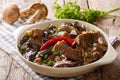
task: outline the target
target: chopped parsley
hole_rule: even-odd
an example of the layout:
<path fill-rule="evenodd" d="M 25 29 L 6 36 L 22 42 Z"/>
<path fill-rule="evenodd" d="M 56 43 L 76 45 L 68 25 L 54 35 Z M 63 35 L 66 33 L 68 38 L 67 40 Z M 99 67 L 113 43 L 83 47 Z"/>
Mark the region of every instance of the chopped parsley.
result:
<path fill-rule="evenodd" d="M 22 51 L 25 51 L 27 49 L 25 47 L 21 45 L 20 47 L 19 45 L 19 49 Z"/>
<path fill-rule="evenodd" d="M 61 55 L 59 51 L 54 51 L 53 54 L 57 55 L 55 56 L 60 56 Z"/>
<path fill-rule="evenodd" d="M 49 66 L 53 66 L 54 62 L 54 61 L 51 60 L 47 62 L 48 67 Z"/>
<path fill-rule="evenodd" d="M 88 52 L 85 52 L 85 57 L 87 58 L 91 57 L 90 56 Z"/>

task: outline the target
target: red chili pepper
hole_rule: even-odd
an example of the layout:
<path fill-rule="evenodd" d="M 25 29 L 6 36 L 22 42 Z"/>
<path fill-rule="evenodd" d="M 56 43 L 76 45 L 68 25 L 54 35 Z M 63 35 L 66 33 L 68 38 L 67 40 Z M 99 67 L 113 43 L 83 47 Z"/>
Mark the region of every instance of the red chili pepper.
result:
<path fill-rule="evenodd" d="M 47 47 L 52 44 L 54 44 L 59 41 L 63 40 L 69 43 L 70 46 L 74 46 L 72 45 L 76 42 L 72 39 L 67 37 L 55 37 L 57 38 L 53 38 L 49 40 L 44 44 L 40 47 L 40 50 L 43 50 Z"/>

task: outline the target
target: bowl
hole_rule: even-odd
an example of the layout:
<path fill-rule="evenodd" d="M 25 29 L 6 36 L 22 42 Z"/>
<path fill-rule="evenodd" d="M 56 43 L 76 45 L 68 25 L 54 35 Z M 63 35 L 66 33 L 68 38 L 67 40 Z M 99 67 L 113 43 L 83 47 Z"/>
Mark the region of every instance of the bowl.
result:
<path fill-rule="evenodd" d="M 53 77 L 73 77 L 81 75 L 93 70 L 94 69 L 99 66 L 100 66 L 111 63 L 114 61 L 117 56 L 117 54 L 115 50 L 112 46 L 108 39 L 108 38 L 104 32 L 100 29 L 98 27 L 86 22 L 77 20 L 67 19 L 61 19 L 59 20 L 53 20 L 45 22 L 35 24 L 29 25 L 27 25 L 21 26 L 14 31 L 14 36 L 16 41 L 16 45 L 18 52 L 18 54 L 23 61 L 32 69 L 36 72 L 38 72 L 38 73 Z M 20 40 L 23 36 L 25 31 L 27 30 L 35 27 L 38 28 L 38 27 L 44 30 L 46 28 L 52 23 L 52 24 L 57 26 L 61 24 L 61 23 L 68 22 L 76 22 L 76 21 L 80 23 L 81 24 L 85 25 L 87 28 L 94 29 L 100 31 L 101 35 L 102 34 L 106 41 L 108 46 L 108 48 L 106 52 L 103 57 L 96 61 L 89 64 L 84 65 L 75 67 L 60 68 L 56 68 L 40 65 L 39 65 L 30 61 L 29 61 L 23 57 L 18 48 L 19 43 L 20 45 Z"/>

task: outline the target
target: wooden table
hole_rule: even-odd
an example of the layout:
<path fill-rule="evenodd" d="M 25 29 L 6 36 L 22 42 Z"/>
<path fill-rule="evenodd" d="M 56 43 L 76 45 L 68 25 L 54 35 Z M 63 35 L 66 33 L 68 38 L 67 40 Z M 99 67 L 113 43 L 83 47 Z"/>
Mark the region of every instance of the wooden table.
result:
<path fill-rule="evenodd" d="M 21 66 L 8 55 L 7 54 L 7 53 L 0 49 L 0 80 L 34 80 Z M 119 42 L 114 45 L 118 53 L 118 55 L 115 61 L 112 63 L 111 64 L 102 66 L 101 68 L 93 72 L 86 75 L 84 75 L 86 76 L 80 79 L 83 80 L 120 80 L 120 46 L 119 44 L 120 42 L 118 41 Z M 120 9 L 120 0 L 77 0 L 77 5 L 78 3 L 81 7 L 88 8 L 96 9 L 101 10 L 108 10 L 115 7 L 119 7 Z M 112 18 L 101 19 L 97 20 L 94 24 L 98 26 L 102 29 L 109 35 L 114 35 L 114 36 L 119 34 L 120 32 L 120 17 L 112 17 Z M 53 4 L 55 0 L 41 0 L 41 2 L 47 5 L 49 12 L 48 14 L 48 18 L 55 19 L 54 14 Z M 65 1 L 66 2 L 70 0 L 58 0 L 62 6 L 63 4 L 64 6 Z M 113 14 L 118 15 L 120 16 L 120 11 L 120 10 L 117 11 L 110 14 Z M 26 0 L 24 1 L 28 1 L 30 0 Z"/>

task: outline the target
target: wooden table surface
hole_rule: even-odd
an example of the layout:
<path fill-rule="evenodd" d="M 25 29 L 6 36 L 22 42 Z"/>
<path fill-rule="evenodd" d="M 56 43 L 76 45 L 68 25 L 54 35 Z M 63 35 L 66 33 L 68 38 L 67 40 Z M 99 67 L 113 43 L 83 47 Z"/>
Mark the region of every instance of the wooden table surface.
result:
<path fill-rule="evenodd" d="M 0 49 L 0 80 L 34 80 L 19 64 L 8 55 L 7 54 L 7 53 Z M 102 66 L 102 67 L 95 71 L 86 75 L 82 78 L 79 80 L 120 80 L 120 47 L 119 42 L 120 44 L 119 40 L 114 46 L 118 53 L 118 55 L 115 61 L 112 63 L 111 64 Z M 101 10 L 108 10 L 113 8 L 118 7 L 120 8 L 120 0 L 76 0 L 79 5 L 84 8 L 89 8 Z M 113 18 L 109 18 L 101 19 L 97 20 L 94 24 L 98 26 L 105 31 L 107 35 L 111 35 L 115 36 L 119 34 L 120 32 L 120 17 L 111 17 Z M 55 19 L 54 15 L 54 11 L 53 6 L 55 0 L 41 0 L 41 2 L 47 5 L 49 13 L 48 14 L 48 18 L 53 19 Z M 58 0 L 62 6 L 63 4 L 64 6 L 65 1 L 66 2 L 70 0 Z M 110 14 L 114 14 L 120 16 L 120 10 L 119 10 L 117 11 L 116 11 Z M 26 1 L 30 1 L 28 0 L 23 0 Z"/>

